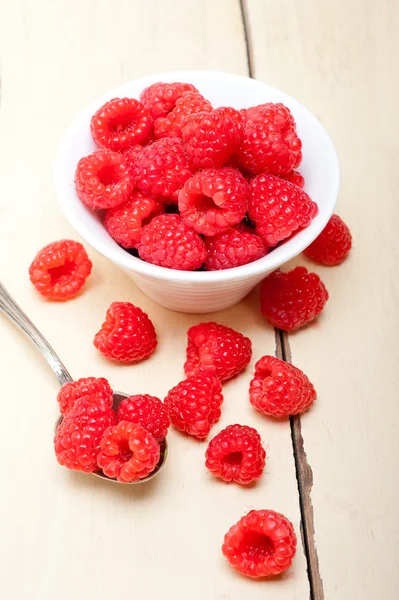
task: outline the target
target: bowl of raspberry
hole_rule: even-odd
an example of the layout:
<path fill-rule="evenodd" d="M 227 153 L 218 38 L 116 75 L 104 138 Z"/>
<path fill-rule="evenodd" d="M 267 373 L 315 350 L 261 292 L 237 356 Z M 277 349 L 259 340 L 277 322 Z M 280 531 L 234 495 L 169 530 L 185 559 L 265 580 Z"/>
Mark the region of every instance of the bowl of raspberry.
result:
<path fill-rule="evenodd" d="M 66 133 L 56 160 L 55 183 L 62 209 L 72 225 L 85 241 L 129 275 L 140 289 L 157 303 L 176 311 L 202 313 L 224 309 L 240 301 L 267 275 L 306 249 L 321 233 L 333 213 L 340 186 L 339 162 L 333 143 L 324 128 L 311 112 L 286 94 L 261 82 L 237 75 L 208 71 L 184 71 L 157 74 L 132 81 L 112 90 L 83 111 Z"/>

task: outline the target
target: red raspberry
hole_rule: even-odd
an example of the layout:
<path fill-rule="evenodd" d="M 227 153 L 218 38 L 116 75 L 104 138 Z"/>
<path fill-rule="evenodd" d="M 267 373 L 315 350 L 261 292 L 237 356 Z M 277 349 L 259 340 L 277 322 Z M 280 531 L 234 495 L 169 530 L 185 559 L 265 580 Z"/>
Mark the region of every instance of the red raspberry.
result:
<path fill-rule="evenodd" d="M 185 118 L 182 125 L 182 136 L 188 156 L 191 158 L 194 168 L 221 168 L 238 148 L 241 142 L 243 131 L 243 125 L 242 118 L 239 112 L 232 108 L 218 108 L 209 113 L 198 113 Z"/>
<path fill-rule="evenodd" d="M 254 173 L 271 173 L 277 175 L 284 175 L 298 167 L 302 159 L 301 148 L 301 141 L 297 136 L 294 118 L 288 108 L 281 104 L 270 103 L 246 110 L 247 118 L 245 122 L 243 139 L 237 154 L 241 163 L 245 168 Z"/>
<path fill-rule="evenodd" d="M 252 355 L 252 345 L 250 339 L 230 328 L 214 322 L 207 322 L 193 326 L 188 331 L 187 359 L 184 368 L 187 376 L 195 375 L 203 371 L 216 377 L 222 381 L 227 380 L 241 372 L 248 364 Z"/>
<path fill-rule="evenodd" d="M 165 214 L 154 218 L 150 223 L 144 227 L 140 243 L 138 249 L 140 257 L 147 262 L 167 268 L 181 270 L 195 270 L 201 267 L 206 257 L 206 251 L 204 243 L 200 236 L 194 231 L 184 224 L 180 216 L 175 214 Z"/>
<path fill-rule="evenodd" d="M 236 424 L 228 426 L 213 438 L 210 442 L 206 451 L 206 467 L 210 470 L 212 474 L 226 482 L 236 482 L 243 485 L 246 485 L 257 480 L 261 477 L 265 464 L 266 454 L 261 442 L 261 438 L 257 431 L 253 428 Z"/>
<path fill-rule="evenodd" d="M 317 206 L 303 190 L 291 183 L 275 176 L 262 174 L 253 178 L 250 183 L 250 192 L 248 213 L 250 218 L 256 223 L 257 231 L 269 246 L 274 246 L 281 241 L 287 238 L 296 230 L 307 227 L 318 212 Z"/>
<path fill-rule="evenodd" d="M 218 421 L 221 415 L 220 407 L 223 401 L 222 388 L 220 381 L 216 378 L 203 372 L 199 372 L 197 375 L 189 377 L 170 390 L 164 401 L 169 413 L 171 421 L 177 429 L 199 439 L 205 438 L 208 434 L 213 424 Z"/>
<path fill-rule="evenodd" d="M 100 448 L 100 440 L 106 428 L 115 424 L 116 420 L 115 414 L 108 402 L 95 394 L 94 396 L 84 396 L 78 400 L 59 425 L 55 433 L 54 444 L 57 459 L 60 464 L 70 469 L 78 471 L 91 472 L 98 470 L 96 459 Z"/>
<path fill-rule="evenodd" d="M 126 421 L 121 421 L 116 425 L 108 428 L 104 433 L 101 440 L 101 450 L 98 455 L 97 459 L 97 463 L 107 477 L 118 480 L 123 483 L 129 483 L 144 479 L 154 471 L 160 459 L 160 448 L 158 443 L 150 433 L 140 425 Z"/>
<path fill-rule="evenodd" d="M 267 254 L 267 249 L 260 237 L 255 234 L 248 228 L 239 226 L 225 231 L 212 237 L 205 238 L 205 244 L 207 252 L 207 258 L 205 262 L 205 267 L 207 271 L 226 269 L 244 265 L 259 259 Z"/>
<path fill-rule="evenodd" d="M 143 141 L 149 136 L 152 124 L 149 113 L 142 103 L 135 99 L 126 97 L 112 99 L 103 105 L 93 116 L 91 120 L 91 131 L 94 142 L 99 146 L 115 151 L 124 150 Z"/>
<path fill-rule="evenodd" d="M 301 173 L 298 171 L 295 170 L 291 171 L 286 175 L 282 177 L 284 179 L 303 189 L 305 185 L 305 180 Z"/>
<path fill-rule="evenodd" d="M 297 542 L 295 533 L 292 523 L 283 515 L 272 510 L 252 510 L 230 529 L 225 536 L 222 551 L 232 567 L 243 575 L 254 578 L 266 577 L 280 574 L 289 568 L 295 555 Z"/>
<path fill-rule="evenodd" d="M 149 357 L 154 351 L 157 345 L 157 336 L 153 325 L 147 314 L 139 308 L 128 302 L 113 302 L 107 311 L 105 321 L 94 339 L 94 345 L 103 355 L 112 360 L 119 362 L 135 362 L 143 360 Z"/>
<path fill-rule="evenodd" d="M 136 189 L 130 198 L 125 203 L 114 208 L 108 209 L 104 218 L 104 224 L 105 228 L 114 240 L 120 245 L 126 248 L 130 248 L 137 247 L 141 238 L 143 227 L 152 220 L 152 218 L 160 214 L 164 211 L 164 205 L 157 199 L 145 195 Z"/>
<path fill-rule="evenodd" d="M 254 377 L 251 381 L 249 395 L 251 404 L 258 410 L 264 414 L 276 417 L 285 417 L 305 412 L 313 403 L 316 399 L 316 391 L 306 375 L 298 368 L 279 359 L 271 356 L 264 356 L 256 363 Z"/>
<path fill-rule="evenodd" d="M 262 314 L 273 326 L 288 331 L 294 330 L 310 322 L 321 313 L 329 297 L 327 290 L 317 274 L 310 272 L 304 267 L 297 267 L 286 273 L 276 270 L 263 280 L 260 291 L 261 307 Z"/>
<path fill-rule="evenodd" d="M 177 138 L 182 138 L 182 126 L 185 118 L 196 113 L 211 112 L 212 110 L 212 106 L 200 93 L 190 92 L 185 92 L 176 102 L 175 107 L 166 117 L 157 119 L 154 124 L 154 133 L 156 138 L 162 138 L 166 137 Z"/>
<path fill-rule="evenodd" d="M 169 197 L 174 194 L 176 194 L 192 174 L 192 169 L 189 160 L 180 140 L 167 138 L 159 140 L 144 148 L 142 152 L 136 157 L 133 170 L 137 183 L 137 187 L 144 193 L 153 196 L 158 196 Z"/>
<path fill-rule="evenodd" d="M 229 167 L 219 169 L 207 169 L 197 173 L 186 182 L 178 197 L 178 204 L 181 215 L 185 223 L 199 233 L 208 236 L 213 236 L 241 222 L 247 211 L 248 206 L 249 188 L 248 183 L 239 172 Z"/>
<path fill-rule="evenodd" d="M 30 280 L 38 291 L 45 297 L 54 300 L 68 300 L 76 296 L 84 284 L 92 269 L 92 264 L 83 246 L 78 242 L 71 240 L 62 240 L 49 244 L 40 250 L 31 264 L 29 268 L 29 272 Z"/>
<path fill-rule="evenodd" d="M 121 154 L 107 150 L 99 150 L 79 160 L 75 174 L 75 186 L 78 197 L 85 205 L 94 210 L 106 209 L 120 205 L 129 198 L 133 190 L 134 182 L 129 165 L 125 160 Z"/>
<path fill-rule="evenodd" d="M 108 381 L 104 378 L 86 377 L 88 378 L 82 378 L 76 381 L 70 382 L 63 385 L 57 396 L 60 412 L 64 415 L 68 414 L 70 411 L 79 400 L 84 397 L 89 396 L 93 398 L 99 398 L 111 407 L 113 404 L 113 392 Z"/>
<path fill-rule="evenodd" d="M 146 429 L 159 443 L 166 437 L 170 423 L 167 409 L 160 399 L 156 397 L 148 395 L 134 395 L 121 401 L 117 411 L 117 421 L 129 421 L 140 425 Z"/>
<path fill-rule="evenodd" d="M 187 91 L 194 92 L 199 92 L 192 84 L 178 82 L 168 83 L 158 82 L 144 89 L 140 96 L 140 99 L 149 112 L 151 117 L 154 121 L 161 117 L 166 117 L 169 112 L 174 109 L 177 100 Z"/>
<path fill-rule="evenodd" d="M 322 232 L 308 247 L 304 252 L 305 255 L 316 262 L 328 266 L 335 266 L 341 264 L 347 256 L 352 246 L 352 237 L 348 227 L 338 215 L 333 215 Z"/>

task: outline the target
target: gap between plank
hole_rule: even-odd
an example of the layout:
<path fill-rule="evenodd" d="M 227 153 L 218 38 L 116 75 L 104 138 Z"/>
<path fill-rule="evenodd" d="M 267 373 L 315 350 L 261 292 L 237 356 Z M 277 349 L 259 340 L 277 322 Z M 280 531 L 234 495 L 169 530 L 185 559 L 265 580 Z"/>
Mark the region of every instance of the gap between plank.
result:
<path fill-rule="evenodd" d="M 252 55 L 253 55 L 251 43 L 251 39 L 249 34 L 248 21 L 248 9 L 247 5 L 246 0 L 239 0 L 239 4 L 240 8 L 244 34 L 246 50 L 247 64 L 248 74 L 250 78 L 253 78 L 253 74 Z"/>
<path fill-rule="evenodd" d="M 311 491 L 313 484 L 313 475 L 311 467 L 308 463 L 301 428 L 301 420 L 300 415 L 290 417 L 291 439 L 292 443 L 299 497 L 301 517 L 301 531 L 302 541 L 306 558 L 309 584 L 310 588 L 310 600 L 324 600 L 324 592 L 322 579 L 320 574 L 318 557 L 315 542 L 314 513 L 311 498 Z M 287 333 L 276 329 L 276 356 L 286 362 L 291 363 L 291 354 L 288 337 Z"/>

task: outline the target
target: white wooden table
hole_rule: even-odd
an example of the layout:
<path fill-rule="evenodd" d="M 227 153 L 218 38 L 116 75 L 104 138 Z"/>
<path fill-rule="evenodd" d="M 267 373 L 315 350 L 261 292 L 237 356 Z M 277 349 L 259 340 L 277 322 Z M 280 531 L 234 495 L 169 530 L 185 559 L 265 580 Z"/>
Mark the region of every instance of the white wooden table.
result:
<path fill-rule="evenodd" d="M 349 260 L 339 269 L 317 268 L 330 292 L 330 302 L 318 324 L 282 339 L 261 319 L 255 293 L 238 306 L 210 318 L 240 329 L 254 340 L 254 358 L 273 352 L 292 360 L 312 378 L 320 397 L 312 411 L 289 424 L 268 422 L 250 408 L 246 395 L 252 370 L 225 387 L 224 415 L 214 431 L 234 421 L 254 425 L 261 431 L 269 456 L 265 478 L 253 489 L 222 485 L 210 478 L 202 464 L 205 446 L 171 432 L 171 455 L 163 475 L 144 487 L 119 487 L 59 468 L 52 452 L 52 429 L 56 414 L 57 382 L 41 359 L 5 319 L 0 319 L 1 384 L 0 455 L 1 490 L 0 575 L 2 597 L 8 600 L 107 600 L 113 598 L 166 598 L 172 600 L 240 600 L 244 598 L 278 600 L 397 600 L 399 583 L 398 460 L 399 250 L 397 73 L 399 21 L 395 0 L 337 0 L 328 3 L 310 0 L 186 0 L 21 0 L 14 2 L 0 1 L 0 278 L 55 347 L 74 376 L 106 375 L 118 390 L 162 396 L 182 377 L 186 329 L 202 317 L 173 314 L 146 299 L 126 276 L 92 251 L 94 270 L 85 294 L 65 305 L 45 302 L 30 285 L 26 271 L 36 251 L 51 240 L 76 236 L 60 212 L 52 182 L 53 159 L 63 133 L 79 109 L 112 86 L 151 72 L 178 69 L 214 69 L 252 76 L 280 88 L 299 99 L 323 121 L 337 146 L 342 168 L 342 187 L 337 211 L 351 225 L 355 247 Z M 277 509 L 292 519 L 299 537 L 298 554 L 288 574 L 268 582 L 255 582 L 236 575 L 226 564 L 219 550 L 225 531 L 251 507 Z M 130 300 L 149 312 L 159 330 L 159 351 L 145 364 L 121 368 L 101 359 L 90 342 L 112 300 Z"/>

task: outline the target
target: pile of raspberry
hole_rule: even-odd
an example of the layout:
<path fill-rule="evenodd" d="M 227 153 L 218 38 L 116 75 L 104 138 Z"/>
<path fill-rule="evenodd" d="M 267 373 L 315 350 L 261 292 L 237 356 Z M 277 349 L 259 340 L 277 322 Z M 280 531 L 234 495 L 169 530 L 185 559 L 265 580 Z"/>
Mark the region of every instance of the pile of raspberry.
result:
<path fill-rule="evenodd" d="M 170 269 L 210 271 L 238 267 L 261 258 L 296 232 L 308 226 L 317 213 L 317 206 L 303 189 L 304 179 L 297 170 L 302 160 L 301 141 L 297 134 L 295 120 L 289 109 L 281 103 L 268 103 L 240 110 L 229 107 L 214 107 L 192 84 L 176 82 L 172 83 L 156 83 L 143 90 L 139 100 L 131 98 L 116 98 L 103 105 L 91 118 L 91 135 L 99 149 L 79 161 L 75 176 L 76 193 L 89 209 L 99 211 L 107 232 L 120 246 L 147 262 Z"/>

